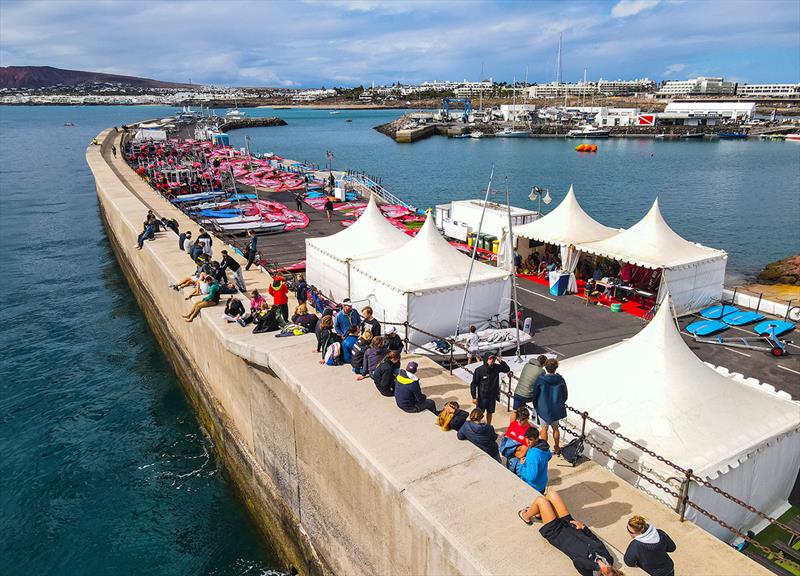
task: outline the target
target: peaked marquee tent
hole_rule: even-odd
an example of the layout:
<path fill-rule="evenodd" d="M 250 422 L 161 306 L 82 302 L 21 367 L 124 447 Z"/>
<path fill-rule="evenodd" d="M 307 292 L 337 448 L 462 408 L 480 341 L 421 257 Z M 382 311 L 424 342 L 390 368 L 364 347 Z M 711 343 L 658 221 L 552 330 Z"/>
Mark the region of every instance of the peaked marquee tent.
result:
<path fill-rule="evenodd" d="M 577 292 L 577 285 L 574 274 L 579 260 L 579 253 L 574 247 L 578 244 L 603 240 L 613 236 L 620 231 L 601 224 L 589 216 L 578 203 L 571 185 L 566 196 L 554 210 L 546 215 L 534 221 L 519 227 L 513 231 L 516 236 L 560 246 L 561 263 L 565 270 L 570 272 L 569 292 Z"/>
<path fill-rule="evenodd" d="M 353 262 L 361 259 L 377 257 L 400 247 L 410 241 L 410 237 L 392 225 L 381 213 L 372 195 L 367 206 L 359 219 L 349 227 L 331 236 L 306 239 L 306 278 L 309 283 L 337 301 L 351 296 L 350 289 L 351 266 Z"/>
<path fill-rule="evenodd" d="M 368 300 L 379 320 L 401 323 L 405 322 L 437 336 L 451 336 L 455 330 L 471 260 L 448 243 L 437 230 L 433 217 L 429 215 L 425 223 L 415 237 L 401 247 L 380 257 L 353 261 L 351 273 L 351 297 L 355 300 Z M 481 330 L 492 316 L 498 314 L 504 319 L 509 315 L 511 272 L 476 261 L 473 269 L 461 324 L 463 330 L 472 323 Z M 414 344 L 421 344 L 431 341 L 432 337 L 410 330 L 409 337 Z"/>
<path fill-rule="evenodd" d="M 569 403 L 660 455 L 768 514 L 786 502 L 800 467 L 800 405 L 783 392 L 704 363 L 689 349 L 675 326 L 667 297 L 650 323 L 630 340 L 563 361 L 559 369 L 569 385 Z M 587 422 L 587 433 L 591 440 L 614 452 L 630 465 L 680 492 L 681 473 Z M 761 518 L 708 489 L 691 483 L 689 499 L 739 529 L 747 530 Z M 669 496 L 595 451 L 591 457 L 615 470 L 621 477 L 658 498 L 674 505 Z M 686 517 L 723 540 L 731 541 L 735 536 L 689 507 Z M 570 413 L 567 419 L 580 430 L 581 417 Z"/>
<path fill-rule="evenodd" d="M 663 269 L 662 289 L 667 286 L 676 312 L 680 316 L 697 311 L 721 299 L 727 259 L 726 252 L 687 241 L 671 229 L 662 216 L 657 198 L 649 212 L 638 222 L 630 228 L 607 238 L 596 241 L 578 243 L 577 248 L 582 251 L 652 269 Z"/>

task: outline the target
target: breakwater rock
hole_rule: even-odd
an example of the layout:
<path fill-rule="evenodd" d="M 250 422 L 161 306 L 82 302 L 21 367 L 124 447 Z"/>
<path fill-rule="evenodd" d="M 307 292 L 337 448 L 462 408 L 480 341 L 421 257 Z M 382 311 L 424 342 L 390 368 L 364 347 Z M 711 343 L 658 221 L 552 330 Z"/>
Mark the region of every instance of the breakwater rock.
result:
<path fill-rule="evenodd" d="M 266 127 L 275 126 L 282 126 L 287 125 L 287 122 L 281 118 L 272 116 L 274 117 L 259 117 L 236 119 L 227 120 L 224 123 L 220 125 L 220 130 L 225 131 L 241 128 Z"/>
<path fill-rule="evenodd" d="M 767 264 L 763 270 L 757 276 L 758 281 L 764 284 L 777 284 L 800 285 L 800 254 L 785 258 L 781 260 Z"/>

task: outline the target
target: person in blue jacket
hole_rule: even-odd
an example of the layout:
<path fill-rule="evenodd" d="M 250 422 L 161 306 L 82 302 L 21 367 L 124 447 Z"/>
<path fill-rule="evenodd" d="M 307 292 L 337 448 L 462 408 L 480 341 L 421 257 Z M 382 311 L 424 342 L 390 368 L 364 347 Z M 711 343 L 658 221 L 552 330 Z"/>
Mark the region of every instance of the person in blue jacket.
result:
<path fill-rule="evenodd" d="M 456 433 L 459 440 L 468 440 L 473 444 L 488 454 L 494 459 L 499 461 L 499 449 L 496 441 L 497 434 L 493 426 L 483 422 L 484 414 L 482 410 L 475 408 L 470 413 L 468 421 L 463 424 Z"/>
<path fill-rule="evenodd" d="M 427 410 L 437 414 L 435 403 L 423 394 L 416 373 L 418 366 L 416 362 L 410 361 L 407 365 L 405 370 L 401 369 L 397 371 L 395 378 L 395 386 L 394 395 L 397 405 L 401 410 L 411 413 L 421 412 Z"/>
<path fill-rule="evenodd" d="M 539 437 L 539 431 L 533 426 L 525 432 L 525 442 L 515 454 L 520 460 L 514 472 L 529 485 L 542 494 L 546 491 L 548 480 L 548 464 L 552 456 L 548 443 Z"/>
<path fill-rule="evenodd" d="M 359 326 L 361 323 L 361 318 L 359 314 L 352 306 L 350 298 L 342 301 L 342 309 L 336 316 L 334 320 L 334 327 L 335 331 L 342 338 L 346 337 L 349 332 L 351 326 Z"/>
<path fill-rule="evenodd" d="M 566 383 L 563 377 L 556 373 L 558 366 L 558 360 L 551 358 L 545 362 L 545 373 L 541 374 L 534 383 L 533 392 L 533 402 L 535 410 L 541 422 L 541 440 L 548 441 L 548 428 L 552 428 L 553 433 L 554 447 L 553 453 L 557 455 L 560 451 L 560 433 L 558 424 L 561 419 L 566 418 L 566 408 L 565 404 L 568 398 L 568 392 Z"/>
<path fill-rule="evenodd" d="M 348 334 L 342 342 L 342 361 L 346 364 L 350 364 L 352 359 L 352 349 L 358 339 L 358 334 L 359 330 L 357 326 L 351 326 Z"/>

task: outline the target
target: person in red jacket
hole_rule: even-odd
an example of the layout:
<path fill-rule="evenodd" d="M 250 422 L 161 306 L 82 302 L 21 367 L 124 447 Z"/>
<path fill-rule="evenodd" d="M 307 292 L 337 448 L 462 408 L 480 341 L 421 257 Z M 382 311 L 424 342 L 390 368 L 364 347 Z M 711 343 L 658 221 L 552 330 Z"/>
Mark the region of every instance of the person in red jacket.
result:
<path fill-rule="evenodd" d="M 289 318 L 288 313 L 288 288 L 282 276 L 277 274 L 273 279 L 272 283 L 269 287 L 269 294 L 273 296 L 273 304 L 279 307 L 284 319 Z"/>

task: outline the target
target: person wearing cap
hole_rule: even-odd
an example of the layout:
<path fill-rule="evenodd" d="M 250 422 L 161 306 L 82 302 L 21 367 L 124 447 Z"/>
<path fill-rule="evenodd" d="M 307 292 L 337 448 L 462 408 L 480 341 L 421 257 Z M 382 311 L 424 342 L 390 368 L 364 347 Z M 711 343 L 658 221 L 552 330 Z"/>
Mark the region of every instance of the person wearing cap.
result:
<path fill-rule="evenodd" d="M 416 374 L 419 365 L 413 361 L 409 361 L 405 369 L 398 370 L 395 379 L 395 387 L 394 396 L 398 407 L 402 410 L 409 413 L 415 413 L 427 410 L 437 415 L 436 404 L 422 393 L 418 378 Z"/>
<path fill-rule="evenodd" d="M 228 254 L 227 250 L 222 250 L 221 253 L 223 257 L 220 263 L 220 271 L 230 270 L 233 276 L 235 284 L 240 291 L 244 292 L 246 288 L 240 263 L 238 262 Z"/>
<path fill-rule="evenodd" d="M 404 345 L 402 340 L 399 335 L 395 326 L 390 326 L 386 328 L 385 342 L 386 346 L 389 351 L 395 351 L 399 354 L 403 351 Z"/>
<path fill-rule="evenodd" d="M 342 301 L 342 310 L 338 313 L 334 319 L 334 328 L 336 332 L 342 339 L 348 335 L 351 326 L 359 326 L 361 323 L 361 318 L 359 314 L 352 306 L 351 300 L 348 298 Z"/>
<path fill-rule="evenodd" d="M 373 334 L 373 337 L 381 335 L 381 324 L 373 316 L 373 310 L 370 306 L 366 306 L 361 311 L 362 315 L 361 328 L 361 332 L 368 330 Z"/>
<path fill-rule="evenodd" d="M 496 403 L 499 399 L 500 391 L 500 373 L 507 373 L 511 375 L 510 368 L 504 361 L 492 353 L 486 357 L 483 364 L 475 370 L 470 387 L 471 396 L 475 405 L 486 414 L 486 421 L 490 426 L 492 422 L 492 416 L 495 411 Z"/>
<path fill-rule="evenodd" d="M 269 294 L 273 296 L 273 304 L 279 307 L 284 319 L 289 318 L 288 309 L 288 289 L 282 275 L 278 274 L 273 279 L 273 281 L 270 285 L 268 290 Z"/>

